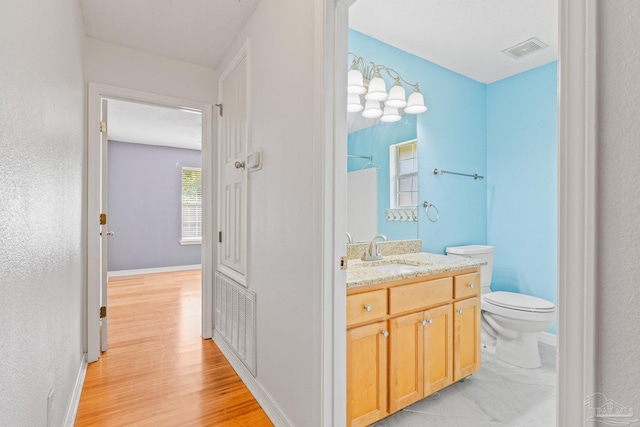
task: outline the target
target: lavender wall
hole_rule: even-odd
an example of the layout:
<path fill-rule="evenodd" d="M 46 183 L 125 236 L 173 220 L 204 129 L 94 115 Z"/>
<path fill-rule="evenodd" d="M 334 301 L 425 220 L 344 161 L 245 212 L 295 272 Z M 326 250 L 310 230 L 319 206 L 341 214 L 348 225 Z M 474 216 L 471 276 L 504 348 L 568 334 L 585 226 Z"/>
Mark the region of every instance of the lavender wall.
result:
<path fill-rule="evenodd" d="M 115 231 L 115 236 L 109 239 L 108 254 L 108 271 L 114 271 L 201 264 L 201 245 L 180 245 L 181 233 L 181 175 L 182 167 L 201 167 L 201 151 L 193 150 L 110 141 L 109 148 L 108 216 L 109 230 Z"/>

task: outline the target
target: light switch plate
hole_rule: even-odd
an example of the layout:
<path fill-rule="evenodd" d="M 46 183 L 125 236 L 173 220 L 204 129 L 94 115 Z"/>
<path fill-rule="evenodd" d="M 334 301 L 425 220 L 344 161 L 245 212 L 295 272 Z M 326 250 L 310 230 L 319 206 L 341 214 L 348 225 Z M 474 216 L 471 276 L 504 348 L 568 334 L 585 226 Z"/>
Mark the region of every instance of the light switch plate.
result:
<path fill-rule="evenodd" d="M 247 166 L 248 170 L 253 171 L 260 170 L 262 167 L 263 153 L 261 148 L 259 148 L 254 150 L 247 155 Z"/>

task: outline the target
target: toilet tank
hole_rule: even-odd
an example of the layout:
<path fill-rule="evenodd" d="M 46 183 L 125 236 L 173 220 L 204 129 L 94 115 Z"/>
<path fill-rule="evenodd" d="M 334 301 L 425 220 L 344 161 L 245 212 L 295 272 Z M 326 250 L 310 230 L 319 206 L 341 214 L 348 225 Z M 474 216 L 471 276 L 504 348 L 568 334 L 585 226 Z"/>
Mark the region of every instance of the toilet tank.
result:
<path fill-rule="evenodd" d="M 486 262 L 486 264 L 481 266 L 481 282 L 482 290 L 488 291 L 492 278 L 492 274 L 494 250 L 494 246 L 476 245 L 468 245 L 464 246 L 447 247 L 446 250 L 447 255 L 452 255 L 463 256 L 481 260 Z"/>

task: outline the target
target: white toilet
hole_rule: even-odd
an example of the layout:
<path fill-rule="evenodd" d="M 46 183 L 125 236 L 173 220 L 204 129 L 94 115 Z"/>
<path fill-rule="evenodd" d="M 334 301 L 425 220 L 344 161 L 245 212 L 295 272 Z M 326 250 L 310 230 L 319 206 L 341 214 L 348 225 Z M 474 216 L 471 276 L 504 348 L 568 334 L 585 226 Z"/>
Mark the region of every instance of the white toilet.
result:
<path fill-rule="evenodd" d="M 467 246 L 447 247 L 445 252 L 449 255 L 463 256 L 486 261 L 485 265 L 481 266 L 481 291 L 482 333 L 483 345 L 490 347 L 495 346 L 495 356 L 503 361 L 525 368 L 536 368 L 541 365 L 536 334 L 551 327 L 555 319 L 555 306 L 552 302 L 539 298 L 519 293 L 499 291 L 492 292 L 490 288 L 492 274 L 494 250 L 494 246 L 472 245 Z"/>

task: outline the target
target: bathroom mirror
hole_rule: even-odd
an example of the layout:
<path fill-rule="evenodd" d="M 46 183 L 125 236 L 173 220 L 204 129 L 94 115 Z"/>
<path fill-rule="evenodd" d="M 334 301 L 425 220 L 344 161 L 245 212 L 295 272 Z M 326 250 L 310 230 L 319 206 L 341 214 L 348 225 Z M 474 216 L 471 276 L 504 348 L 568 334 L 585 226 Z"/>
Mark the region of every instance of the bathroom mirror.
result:
<path fill-rule="evenodd" d="M 385 235 L 389 240 L 418 239 L 417 205 L 418 201 L 418 192 L 417 124 L 415 115 L 404 114 L 399 122 L 385 123 L 372 119 L 366 119 L 357 113 L 349 113 L 348 121 L 349 127 L 347 150 L 347 231 L 354 242 L 368 242 L 377 234 Z"/>

